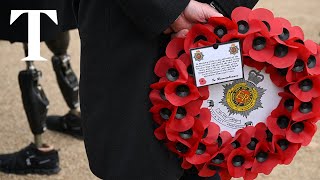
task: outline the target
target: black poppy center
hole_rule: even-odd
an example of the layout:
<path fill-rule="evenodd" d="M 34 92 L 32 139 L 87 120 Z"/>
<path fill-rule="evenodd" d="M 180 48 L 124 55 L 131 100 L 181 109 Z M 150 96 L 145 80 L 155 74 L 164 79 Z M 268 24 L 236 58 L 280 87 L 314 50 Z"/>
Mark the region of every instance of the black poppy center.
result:
<path fill-rule="evenodd" d="M 184 117 L 188 114 L 187 113 L 186 109 L 182 107 L 178 107 L 177 112 L 175 116 L 176 119 L 181 119 L 186 118 Z"/>
<path fill-rule="evenodd" d="M 266 138 L 268 142 L 272 142 L 273 135 L 271 131 L 268 129 L 266 130 L 267 138 Z"/>
<path fill-rule="evenodd" d="M 282 34 L 279 35 L 279 38 L 283 41 L 288 40 L 290 36 L 290 32 L 287 30 L 289 29 L 283 28 L 283 30 Z"/>
<path fill-rule="evenodd" d="M 181 153 L 184 154 L 188 152 L 189 148 L 185 145 L 179 142 L 177 143 L 176 144 L 176 150 Z"/>
<path fill-rule="evenodd" d="M 160 115 L 163 119 L 167 120 L 170 119 L 171 114 L 172 114 L 171 110 L 170 110 L 167 108 L 162 108 L 160 111 Z"/>
<path fill-rule="evenodd" d="M 231 144 L 235 150 L 236 149 L 238 148 L 242 145 L 238 142 L 240 141 L 235 140 L 237 141 L 232 142 Z"/>
<path fill-rule="evenodd" d="M 303 44 L 305 44 L 303 40 L 299 39 L 294 41 L 298 43 L 305 45 Z"/>
<path fill-rule="evenodd" d="M 311 102 L 305 102 L 301 103 L 301 104 L 299 108 L 299 111 L 302 113 L 306 114 L 311 112 L 312 110 L 313 105 L 312 104 Z"/>
<path fill-rule="evenodd" d="M 207 137 L 208 133 L 208 129 L 207 127 L 204 131 L 204 133 L 202 137 L 203 139 Z"/>
<path fill-rule="evenodd" d="M 287 68 L 283 68 L 281 69 L 277 69 L 278 74 L 281 76 L 286 76 L 288 71 L 288 69 Z"/>
<path fill-rule="evenodd" d="M 265 162 L 266 161 L 268 157 L 268 153 L 264 152 L 259 152 L 256 156 L 256 160 L 261 163 Z"/>
<path fill-rule="evenodd" d="M 218 26 L 214 29 L 214 33 L 220 38 L 222 38 L 226 33 L 227 35 L 227 31 L 228 32 L 226 27 L 222 26 Z"/>
<path fill-rule="evenodd" d="M 217 140 L 218 146 L 219 147 L 223 146 L 222 145 L 222 138 L 219 136 Z"/>
<path fill-rule="evenodd" d="M 167 100 L 165 96 L 164 89 L 161 89 L 159 93 L 159 94 L 161 98 L 161 99 L 166 100 Z"/>
<path fill-rule="evenodd" d="M 309 69 L 310 67 L 310 69 L 315 67 L 316 65 L 316 57 L 312 55 L 308 58 L 308 62 L 307 65 Z"/>
<path fill-rule="evenodd" d="M 247 148 L 251 150 L 255 150 L 256 146 L 257 145 L 259 141 L 255 138 L 251 138 L 251 142 L 247 145 Z"/>
<path fill-rule="evenodd" d="M 284 105 L 287 110 L 291 112 L 293 110 L 294 104 L 294 100 L 292 99 L 287 99 L 286 101 L 285 99 Z"/>
<path fill-rule="evenodd" d="M 185 97 L 189 95 L 190 94 L 190 90 L 188 86 L 186 85 L 179 85 L 178 87 L 177 85 L 176 91 L 176 95 L 180 97 Z"/>
<path fill-rule="evenodd" d="M 270 32 L 271 28 L 270 24 L 268 22 L 264 21 L 262 21 L 266 26 L 267 27 L 269 32 Z"/>
<path fill-rule="evenodd" d="M 287 128 L 290 122 L 290 119 L 288 117 L 284 116 L 279 116 L 281 117 L 278 117 L 277 121 L 277 125 L 282 129 L 283 129 Z"/>
<path fill-rule="evenodd" d="M 233 156 L 232 162 L 233 166 L 238 167 L 242 166 L 244 164 L 245 160 L 246 159 L 242 156 L 238 155 L 234 157 Z"/>
<path fill-rule="evenodd" d="M 249 26 L 248 22 L 242 20 L 237 23 L 238 25 L 238 32 L 242 34 L 244 34 L 248 32 L 249 30 Z"/>
<path fill-rule="evenodd" d="M 210 164 L 206 167 L 209 167 L 207 168 L 213 171 L 220 171 L 221 168 L 217 166 L 215 166 L 211 164 Z"/>
<path fill-rule="evenodd" d="M 254 50 L 255 49 L 256 51 L 260 51 L 263 50 L 266 46 L 266 42 L 267 42 L 265 38 L 263 37 L 258 37 L 254 39 L 253 42 L 252 46 Z"/>
<path fill-rule="evenodd" d="M 296 123 L 291 126 L 291 130 L 295 133 L 300 133 L 304 130 L 304 126 L 303 122 L 299 122 L 297 123 Z"/>
<path fill-rule="evenodd" d="M 182 50 L 178 53 L 178 57 L 179 57 L 186 52 L 183 50 Z"/>
<path fill-rule="evenodd" d="M 220 164 L 224 162 L 225 158 L 225 156 L 221 153 L 217 154 L 212 160 L 212 163 L 216 164 Z"/>
<path fill-rule="evenodd" d="M 300 59 L 297 59 L 293 68 L 292 67 L 292 71 L 297 72 L 298 73 L 303 71 L 304 69 L 304 61 Z"/>
<path fill-rule="evenodd" d="M 187 70 L 188 74 L 193 76 L 193 72 L 194 72 L 192 64 L 191 66 L 190 64 L 187 68 Z"/>
<path fill-rule="evenodd" d="M 196 154 L 199 155 L 200 155 L 204 154 L 206 150 L 206 146 L 204 144 L 200 143 L 197 150 L 196 149 Z"/>
<path fill-rule="evenodd" d="M 166 74 L 167 79 L 170 81 L 176 81 L 179 77 L 179 73 L 176 69 L 172 68 L 168 69 L 168 70 Z"/>
<path fill-rule="evenodd" d="M 189 129 L 189 130 L 182 132 L 179 133 L 180 137 L 183 139 L 190 139 L 192 137 L 193 133 L 192 129 Z"/>
<path fill-rule="evenodd" d="M 313 83 L 310 79 L 306 79 L 304 80 L 299 83 L 299 87 L 303 92 L 307 92 L 311 90 L 313 87 Z"/>
<path fill-rule="evenodd" d="M 284 151 L 287 149 L 288 149 L 289 145 L 290 144 L 288 140 L 284 139 L 280 139 L 282 140 L 278 140 L 277 144 L 278 144 L 280 148 Z"/>
<path fill-rule="evenodd" d="M 204 35 L 200 35 L 198 36 L 194 39 L 194 43 L 195 43 L 201 40 L 206 41 L 207 41 L 207 37 L 204 36 Z"/>
<path fill-rule="evenodd" d="M 280 44 L 276 46 L 274 53 L 275 56 L 280 58 L 285 57 L 288 53 L 289 52 L 289 48 L 287 46 Z"/>

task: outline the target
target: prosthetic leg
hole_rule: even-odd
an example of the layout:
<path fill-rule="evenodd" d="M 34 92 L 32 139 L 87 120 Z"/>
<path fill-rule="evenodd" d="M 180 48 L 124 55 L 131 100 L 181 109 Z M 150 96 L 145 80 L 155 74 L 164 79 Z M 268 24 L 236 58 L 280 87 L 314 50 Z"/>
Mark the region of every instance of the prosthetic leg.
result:
<path fill-rule="evenodd" d="M 45 122 L 49 104 L 49 102 L 39 82 L 41 75 L 41 71 L 37 70 L 31 61 L 26 61 L 27 66 L 26 70 L 20 71 L 18 78 L 19 78 L 19 82 L 22 98 L 23 104 L 31 130 L 34 135 L 35 142 L 36 146 L 40 148 L 43 144 L 41 136 L 45 129 Z M 25 53 L 27 57 L 28 48 L 26 44 L 24 44 Z"/>
<path fill-rule="evenodd" d="M 78 80 L 74 72 L 71 67 L 70 62 L 70 57 L 67 53 L 68 45 L 69 47 L 70 37 L 69 32 L 61 32 L 55 40 L 50 41 L 46 41 L 46 44 L 50 50 L 55 54 L 52 58 L 52 62 L 53 66 L 56 76 L 58 84 L 60 88 L 62 94 L 69 108 L 71 113 L 77 114 L 79 113 L 77 109 L 79 108 L 79 97 L 78 99 L 79 91 L 79 87 Z"/>
<path fill-rule="evenodd" d="M 58 84 L 65 101 L 68 106 L 70 110 L 65 116 L 49 116 L 46 121 L 48 129 L 60 132 L 71 135 L 77 138 L 82 139 L 82 132 L 80 115 L 79 108 L 79 85 L 77 77 L 71 67 L 70 62 L 70 57 L 67 53 L 68 45 L 69 47 L 70 37 L 69 32 L 63 32 L 58 34 L 56 40 L 46 41 L 46 44 L 53 53 L 52 61 L 53 67 L 55 72 Z"/>

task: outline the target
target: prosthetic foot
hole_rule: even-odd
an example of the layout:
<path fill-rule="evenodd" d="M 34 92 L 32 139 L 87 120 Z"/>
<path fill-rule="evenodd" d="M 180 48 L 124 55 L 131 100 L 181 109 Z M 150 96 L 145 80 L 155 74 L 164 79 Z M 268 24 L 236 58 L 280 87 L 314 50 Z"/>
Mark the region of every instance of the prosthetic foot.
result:
<path fill-rule="evenodd" d="M 67 53 L 67 47 L 68 49 L 70 39 L 69 32 L 60 33 L 56 39 L 51 41 L 46 41 L 46 44 L 50 50 L 54 53 L 52 60 L 53 67 L 55 72 L 58 84 L 62 94 L 70 110 L 65 116 L 48 116 L 46 121 L 48 129 L 57 131 L 74 136 L 74 137 L 82 139 L 82 133 L 80 113 L 78 110 L 79 106 L 79 86 L 77 77 L 71 67 L 70 61 L 70 57 Z"/>

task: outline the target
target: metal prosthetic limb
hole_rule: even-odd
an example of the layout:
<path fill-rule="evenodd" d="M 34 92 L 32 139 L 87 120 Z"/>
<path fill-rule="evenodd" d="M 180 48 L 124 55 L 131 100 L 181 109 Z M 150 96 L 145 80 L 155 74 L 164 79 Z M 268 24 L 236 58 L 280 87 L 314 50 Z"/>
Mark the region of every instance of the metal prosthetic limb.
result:
<path fill-rule="evenodd" d="M 78 80 L 74 72 L 71 67 L 70 62 L 70 57 L 67 53 L 67 50 L 69 45 L 70 37 L 69 32 L 61 32 L 63 33 L 59 33 L 58 37 L 54 40 L 48 41 L 46 41 L 46 44 L 50 50 L 55 54 L 52 58 L 52 62 L 53 66 L 56 76 L 59 87 L 67 104 L 70 109 L 70 112 L 76 115 L 79 115 L 79 111 L 77 110 L 79 106 L 79 96 L 78 98 L 79 91 L 79 87 Z"/>
<path fill-rule="evenodd" d="M 45 122 L 48 109 L 49 102 L 39 82 L 41 76 L 41 72 L 36 69 L 32 61 L 27 61 L 27 66 L 26 70 L 20 71 L 18 78 L 19 78 L 19 83 L 22 96 L 23 105 L 26 113 L 27 117 L 31 130 L 34 135 L 35 142 L 36 146 L 40 148 L 43 144 L 41 136 L 45 129 Z M 28 48 L 27 44 L 24 44 L 24 49 L 27 57 Z"/>

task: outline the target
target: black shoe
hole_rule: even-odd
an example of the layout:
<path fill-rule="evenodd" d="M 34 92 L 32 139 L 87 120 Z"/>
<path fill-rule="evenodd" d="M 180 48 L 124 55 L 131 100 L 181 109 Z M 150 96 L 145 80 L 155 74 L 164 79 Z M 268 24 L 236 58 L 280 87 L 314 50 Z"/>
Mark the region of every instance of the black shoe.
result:
<path fill-rule="evenodd" d="M 59 158 L 57 150 L 52 150 L 47 152 L 41 151 L 32 143 L 31 144 L 18 152 L 10 154 L 6 154 L 0 155 L 0 171 L 5 173 L 22 174 L 20 175 L 29 174 L 36 174 L 47 175 L 56 174 L 60 171 L 59 164 Z"/>
<path fill-rule="evenodd" d="M 77 115 L 75 115 L 70 112 L 63 116 L 48 116 L 46 120 L 46 125 L 49 130 L 57 131 L 63 133 L 67 134 L 79 139 L 83 139 L 83 137 L 81 125 L 81 117 Z"/>

